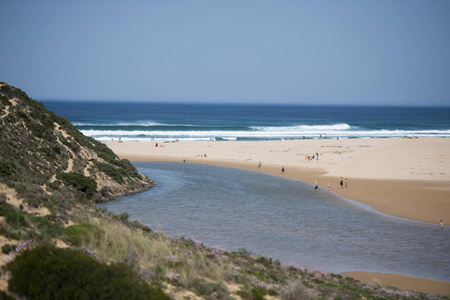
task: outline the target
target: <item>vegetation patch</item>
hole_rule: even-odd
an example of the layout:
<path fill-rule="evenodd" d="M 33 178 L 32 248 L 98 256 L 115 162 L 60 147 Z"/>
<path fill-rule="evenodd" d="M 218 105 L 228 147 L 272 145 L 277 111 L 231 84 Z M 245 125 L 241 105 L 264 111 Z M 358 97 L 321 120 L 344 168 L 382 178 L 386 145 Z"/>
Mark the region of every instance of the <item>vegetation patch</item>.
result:
<path fill-rule="evenodd" d="M 14 172 L 14 165 L 12 163 L 6 162 L 0 162 L 0 176 L 4 176 L 6 177 L 11 176 Z"/>
<path fill-rule="evenodd" d="M 80 247 L 86 245 L 91 242 L 99 241 L 102 232 L 97 226 L 87 223 L 83 223 L 85 224 L 73 225 L 65 228 L 65 241 L 69 244 L 73 246 Z"/>
<path fill-rule="evenodd" d="M 97 182 L 93 179 L 89 177 L 87 177 L 82 174 L 75 172 L 73 172 L 65 173 L 62 172 L 57 174 L 56 178 L 60 180 L 69 186 L 73 186 L 76 189 L 89 195 L 91 195 L 96 192 L 97 188 Z"/>
<path fill-rule="evenodd" d="M 73 249 L 61 249 L 48 245 L 42 245 L 30 250 L 26 250 L 6 266 L 11 273 L 11 277 L 8 282 L 10 291 L 21 297 L 32 299 L 141 299 L 160 300 L 171 299 L 158 287 L 152 287 L 137 276 L 130 267 L 123 264 L 114 264 L 108 265 L 97 261 L 88 255 Z"/>
<path fill-rule="evenodd" d="M 99 170 L 103 172 L 110 177 L 115 181 L 120 184 L 122 184 L 125 182 L 122 176 L 124 173 L 122 170 L 112 165 L 105 163 L 101 163 L 97 164 Z"/>

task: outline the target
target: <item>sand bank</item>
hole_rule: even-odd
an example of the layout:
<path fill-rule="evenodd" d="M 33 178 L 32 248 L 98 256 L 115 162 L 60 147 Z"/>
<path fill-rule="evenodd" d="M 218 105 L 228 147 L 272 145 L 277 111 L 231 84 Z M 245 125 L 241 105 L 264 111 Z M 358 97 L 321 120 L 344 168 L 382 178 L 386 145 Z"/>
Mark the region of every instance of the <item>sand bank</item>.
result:
<path fill-rule="evenodd" d="M 164 147 L 155 147 L 155 142 L 147 143 L 142 142 L 106 143 L 120 157 L 135 161 L 174 161 L 220 165 L 270 173 L 276 175 L 312 183 L 318 181 L 320 187 L 326 189 L 329 182 L 332 191 L 342 196 L 368 205 L 381 212 L 399 217 L 421 221 L 435 223 L 438 231 L 438 222 L 442 219 L 450 223 L 450 139 L 440 138 L 422 138 L 420 139 L 356 139 L 326 140 L 247 141 L 158 143 Z M 375 277 L 379 282 L 404 289 L 409 289 L 440 294 L 449 294 L 450 283 L 390 274 L 350 272 L 345 275 L 369 282 Z M 348 188 L 339 187 L 340 177 L 348 180 Z M 285 173 L 280 172 L 284 165 Z M 257 167 L 261 160 L 261 168 Z"/>
<path fill-rule="evenodd" d="M 332 191 L 342 196 L 368 205 L 381 212 L 400 217 L 438 224 L 441 219 L 450 221 L 450 139 L 440 138 L 423 138 L 419 139 L 369 139 L 313 140 L 259 141 L 255 142 L 245 141 L 159 143 L 165 147 L 155 147 L 155 142 L 147 143 L 142 142 L 106 143 L 110 148 L 122 158 L 137 161 L 184 161 L 235 167 L 264 172 L 313 183 L 317 180 L 320 187 L 326 188 L 329 182 Z M 341 176 L 348 179 L 348 188 L 340 188 L 339 181 Z M 282 165 L 285 169 L 285 175 L 281 174 Z M 259 160 L 263 165 L 258 169 Z M 318 159 L 316 153 L 320 154 Z"/>

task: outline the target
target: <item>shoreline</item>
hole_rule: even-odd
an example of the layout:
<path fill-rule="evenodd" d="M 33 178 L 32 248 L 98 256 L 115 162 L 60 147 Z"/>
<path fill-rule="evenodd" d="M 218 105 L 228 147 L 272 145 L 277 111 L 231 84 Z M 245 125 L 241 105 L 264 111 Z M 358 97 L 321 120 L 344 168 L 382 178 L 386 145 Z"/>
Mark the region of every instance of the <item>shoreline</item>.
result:
<path fill-rule="evenodd" d="M 341 196 L 367 205 L 380 212 L 402 218 L 436 224 L 437 228 L 440 220 L 450 220 L 450 139 L 438 138 L 424 138 L 415 140 L 399 139 L 372 139 L 326 140 L 262 141 L 248 142 L 230 141 L 162 143 L 163 147 L 154 147 L 155 142 L 127 142 L 123 143 L 111 142 L 105 143 L 120 157 L 135 161 L 182 161 L 187 159 L 189 162 L 225 166 L 263 172 L 313 184 L 317 180 L 320 187 L 326 189 L 329 182 L 331 191 Z M 339 180 L 348 178 L 348 188 L 339 188 Z M 304 156 L 319 153 L 319 160 L 309 160 Z M 262 166 L 258 170 L 258 161 L 262 161 Z M 285 173 L 281 175 L 281 169 L 284 165 Z M 206 153 L 208 157 L 200 157 Z"/>
<path fill-rule="evenodd" d="M 161 147 L 155 147 L 155 142 L 131 142 L 119 143 L 109 142 L 105 143 L 120 157 L 135 161 L 173 161 L 216 165 L 263 172 L 313 184 L 317 180 L 320 187 L 326 189 L 329 182 L 333 192 L 343 197 L 369 206 L 382 213 L 401 218 L 436 224 L 437 231 L 439 219 L 450 220 L 450 174 L 444 170 L 450 170 L 450 139 L 434 138 L 423 138 L 414 140 L 398 139 L 356 139 L 348 140 L 264 141 L 249 142 L 229 141 L 163 143 Z M 370 283 L 375 277 L 379 282 L 403 289 L 411 289 L 443 295 L 450 295 L 450 282 L 432 280 L 401 275 L 366 272 L 343 272 L 344 276 L 352 277 Z M 348 188 L 339 188 L 339 177 L 348 178 Z M 319 153 L 319 160 L 308 160 L 305 155 Z M 285 173 L 281 174 L 281 166 L 285 166 Z M 262 167 L 258 169 L 258 161 L 262 161 Z M 390 154 L 402 153 L 401 157 Z"/>

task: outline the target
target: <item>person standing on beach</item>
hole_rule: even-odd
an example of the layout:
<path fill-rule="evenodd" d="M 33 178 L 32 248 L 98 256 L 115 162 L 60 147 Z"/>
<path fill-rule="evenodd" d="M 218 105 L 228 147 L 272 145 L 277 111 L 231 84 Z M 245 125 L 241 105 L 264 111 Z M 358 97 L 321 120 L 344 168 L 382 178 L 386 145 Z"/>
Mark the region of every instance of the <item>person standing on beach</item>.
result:
<path fill-rule="evenodd" d="M 261 161 L 259 161 L 258 166 L 258 171 L 261 167 Z"/>
<path fill-rule="evenodd" d="M 330 191 L 330 183 L 328 183 L 328 191 Z"/>
<path fill-rule="evenodd" d="M 340 181 L 340 185 L 342 189 L 343 187 L 343 179 L 341 176 Z"/>
<path fill-rule="evenodd" d="M 317 193 L 319 186 L 318 188 L 318 183 L 319 182 L 315 181 L 315 190 Z"/>
<path fill-rule="evenodd" d="M 440 227 L 440 231 L 443 231 L 444 228 L 443 221 L 442 219 L 440 222 L 439 229 Z"/>
<path fill-rule="evenodd" d="M 346 177 L 345 182 L 345 188 L 347 188 L 348 184 L 348 180 Z"/>
<path fill-rule="evenodd" d="M 284 166 L 282 166 L 282 174 L 283 176 L 285 171 Z"/>

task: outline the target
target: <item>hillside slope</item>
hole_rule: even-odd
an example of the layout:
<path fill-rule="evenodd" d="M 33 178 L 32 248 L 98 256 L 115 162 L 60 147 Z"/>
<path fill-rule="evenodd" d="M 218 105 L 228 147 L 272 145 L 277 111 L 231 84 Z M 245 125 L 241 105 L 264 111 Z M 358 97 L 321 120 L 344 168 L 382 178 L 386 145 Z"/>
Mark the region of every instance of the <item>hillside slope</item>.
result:
<path fill-rule="evenodd" d="M 31 99 L 23 91 L 2 82 L 0 86 L 0 175 L 11 184 L 17 182 L 41 186 L 45 191 L 56 190 L 62 185 L 73 186 L 81 193 L 79 197 L 85 197 L 98 201 L 103 201 L 109 198 L 139 192 L 150 188 L 153 183 L 149 178 L 139 173 L 129 161 L 120 159 L 105 145 L 79 132 L 66 118 L 58 116 L 44 108 L 42 104 Z"/>

